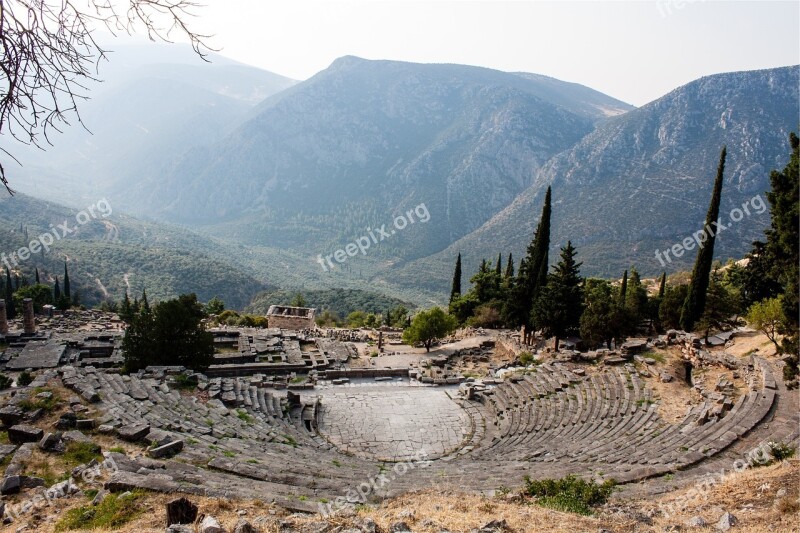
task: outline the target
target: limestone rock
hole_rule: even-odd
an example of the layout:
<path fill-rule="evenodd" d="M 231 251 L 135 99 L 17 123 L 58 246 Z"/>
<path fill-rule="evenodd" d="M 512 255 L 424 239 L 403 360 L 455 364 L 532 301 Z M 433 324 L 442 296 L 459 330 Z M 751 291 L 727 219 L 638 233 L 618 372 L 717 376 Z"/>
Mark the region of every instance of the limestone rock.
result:
<path fill-rule="evenodd" d="M 259 530 L 249 522 L 241 517 L 235 527 L 232 533 L 258 533 Z"/>
<path fill-rule="evenodd" d="M 134 425 L 129 425 L 121 427 L 117 431 L 119 438 L 126 441 L 135 442 L 140 441 L 148 435 L 150 431 L 150 424 L 136 424 Z"/>
<path fill-rule="evenodd" d="M 225 531 L 220 524 L 217 519 L 210 515 L 206 515 L 201 522 L 198 531 L 200 533 L 225 533 Z"/>
<path fill-rule="evenodd" d="M 174 524 L 166 528 L 165 533 L 194 533 L 194 529 L 192 526 L 183 524 Z"/>
<path fill-rule="evenodd" d="M 700 516 L 694 516 L 686 522 L 686 527 L 697 528 L 707 527 L 707 522 Z"/>
<path fill-rule="evenodd" d="M 148 451 L 148 456 L 155 459 L 170 456 L 179 453 L 183 449 L 184 443 L 182 440 L 177 440 L 149 450 Z"/>
<path fill-rule="evenodd" d="M 73 412 L 66 412 L 60 416 L 59 420 L 56 422 L 55 427 L 57 429 L 72 429 L 76 427 L 77 421 L 77 415 Z"/>
<path fill-rule="evenodd" d="M 721 516 L 716 525 L 716 528 L 721 531 L 727 531 L 729 530 L 738 523 L 738 519 L 728 511 Z"/>
<path fill-rule="evenodd" d="M 22 424 L 11 426 L 8 430 L 8 435 L 9 441 L 13 444 L 21 444 L 29 442 L 38 442 L 44 437 L 44 431 L 38 427 Z"/>
<path fill-rule="evenodd" d="M 64 447 L 62 441 L 62 432 L 49 432 L 40 440 L 38 445 L 41 450 L 46 451 L 63 451 Z"/>
<path fill-rule="evenodd" d="M 19 492 L 21 487 L 21 481 L 20 476 L 16 475 L 4 477 L 0 484 L 0 494 L 6 495 L 9 494 L 15 494 Z"/>

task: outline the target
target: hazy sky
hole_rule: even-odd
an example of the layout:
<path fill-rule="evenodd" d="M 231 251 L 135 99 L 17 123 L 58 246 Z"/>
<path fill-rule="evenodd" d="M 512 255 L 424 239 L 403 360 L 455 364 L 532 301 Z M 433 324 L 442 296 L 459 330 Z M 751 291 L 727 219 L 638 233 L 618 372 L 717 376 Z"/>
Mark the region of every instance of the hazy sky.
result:
<path fill-rule="evenodd" d="M 645 104 L 682 84 L 707 74 L 800 64 L 800 2 L 685 0 L 631 1 L 485 1 L 407 0 L 320 1 L 314 0 L 205 0 L 198 22 L 202 29 L 215 35 L 212 42 L 227 57 L 297 79 L 305 79 L 328 66 L 337 56 L 352 55 L 373 59 L 391 59 L 433 63 L 449 62 L 483 66 L 509 71 L 529 71 L 584 84 L 635 105 Z"/>

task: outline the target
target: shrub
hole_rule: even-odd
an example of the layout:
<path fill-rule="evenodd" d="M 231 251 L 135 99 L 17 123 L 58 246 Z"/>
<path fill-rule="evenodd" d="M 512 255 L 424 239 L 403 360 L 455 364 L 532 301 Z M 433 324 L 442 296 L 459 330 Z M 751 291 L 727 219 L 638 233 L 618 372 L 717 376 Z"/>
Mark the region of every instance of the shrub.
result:
<path fill-rule="evenodd" d="M 194 389 L 197 385 L 197 379 L 190 379 L 189 375 L 185 374 L 180 374 L 173 377 L 174 378 L 173 386 L 180 390 L 189 390 Z"/>
<path fill-rule="evenodd" d="M 18 405 L 24 412 L 33 411 L 37 409 L 41 409 L 46 413 L 50 413 L 60 405 L 60 397 L 54 393 L 50 398 L 36 398 L 34 397 L 26 399 L 18 403 Z M 37 389 L 33 391 L 34 395 L 40 392 L 49 392 L 44 389 Z"/>
<path fill-rule="evenodd" d="M 73 442 L 68 444 L 63 456 L 64 461 L 68 467 L 73 467 L 88 463 L 94 459 L 103 460 L 100 446 L 92 442 Z"/>
<path fill-rule="evenodd" d="M 613 480 L 608 480 L 599 485 L 593 482 L 588 482 L 573 475 L 558 479 L 531 480 L 529 476 L 525 477 L 525 493 L 536 498 L 539 505 L 553 509 L 585 515 L 590 515 L 594 506 L 605 503 L 613 491 L 616 484 Z"/>
<path fill-rule="evenodd" d="M 34 381 L 34 376 L 26 371 L 22 371 L 24 372 L 20 373 L 17 379 L 17 386 L 27 386 Z"/>
<path fill-rule="evenodd" d="M 526 351 L 519 353 L 519 359 L 521 364 L 526 366 L 531 364 L 535 362 L 535 359 L 533 354 L 527 351 Z"/>
<path fill-rule="evenodd" d="M 3 374 L 0 374 L 0 390 L 6 389 L 10 387 L 13 381 L 12 379 L 11 379 L 7 376 Z"/>
<path fill-rule="evenodd" d="M 95 529 L 117 529 L 141 515 L 145 510 L 140 501 L 145 496 L 142 492 L 137 491 L 125 496 L 114 494 L 110 494 L 96 506 L 87 505 L 68 510 L 63 518 L 56 524 L 55 531 L 66 531 L 80 529 L 84 530 Z"/>
<path fill-rule="evenodd" d="M 778 442 L 770 442 L 769 446 L 771 454 L 775 461 L 782 461 L 790 458 L 794 456 L 796 452 L 796 448 L 791 445 Z"/>

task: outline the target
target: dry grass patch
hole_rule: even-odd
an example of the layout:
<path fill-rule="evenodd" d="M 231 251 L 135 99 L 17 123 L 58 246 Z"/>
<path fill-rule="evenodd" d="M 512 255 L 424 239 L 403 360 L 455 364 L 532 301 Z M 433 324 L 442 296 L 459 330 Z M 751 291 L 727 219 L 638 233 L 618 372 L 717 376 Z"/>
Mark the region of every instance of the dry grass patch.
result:
<path fill-rule="evenodd" d="M 727 476 L 716 484 L 706 485 L 698 484 L 667 494 L 657 499 L 628 503 L 643 510 L 668 510 L 670 517 L 657 512 L 653 525 L 656 531 L 663 531 L 668 525 L 682 525 L 694 516 L 700 516 L 712 527 L 724 512 L 730 512 L 738 518 L 737 533 L 758 533 L 769 530 L 775 532 L 796 532 L 800 523 L 800 505 L 798 501 L 800 486 L 800 459 L 791 459 L 768 467 L 753 468 Z"/>

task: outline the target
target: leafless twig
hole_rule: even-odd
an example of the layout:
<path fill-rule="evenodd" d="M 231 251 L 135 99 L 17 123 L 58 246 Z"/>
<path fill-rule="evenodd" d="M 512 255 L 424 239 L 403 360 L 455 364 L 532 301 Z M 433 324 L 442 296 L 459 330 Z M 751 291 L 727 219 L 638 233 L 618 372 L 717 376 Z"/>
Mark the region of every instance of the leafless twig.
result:
<path fill-rule="evenodd" d="M 76 0 L 0 0 L 0 43 L 3 47 L 0 62 L 0 133 L 23 143 L 42 148 L 44 144 L 51 144 L 50 135 L 52 131 L 58 132 L 72 120 L 82 124 L 78 103 L 88 98 L 88 84 L 95 80 L 99 64 L 107 52 L 94 40 L 93 29 L 104 26 L 113 33 L 143 31 L 150 39 L 170 42 L 180 36 L 188 38 L 195 52 L 204 59 L 210 49 L 205 43 L 209 36 L 194 33 L 188 22 L 201 5 L 192 0 L 84 0 L 84 4 Z M 0 183 L 13 195 L 4 167 L 0 162 Z M 18 162 L 6 148 L 0 147 L 1 154 Z"/>

